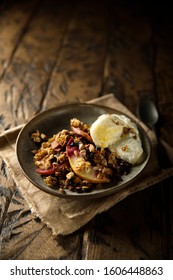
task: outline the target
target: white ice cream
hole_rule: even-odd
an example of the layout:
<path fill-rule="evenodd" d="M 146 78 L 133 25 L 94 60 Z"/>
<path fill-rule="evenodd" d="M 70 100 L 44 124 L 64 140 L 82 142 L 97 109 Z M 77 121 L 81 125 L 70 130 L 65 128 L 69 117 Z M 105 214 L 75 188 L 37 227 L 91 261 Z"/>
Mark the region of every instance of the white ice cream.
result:
<path fill-rule="evenodd" d="M 123 115 L 113 114 L 103 114 L 93 123 L 90 129 L 90 134 L 93 140 L 96 145 L 102 148 L 108 148 L 112 152 L 116 152 L 117 157 L 122 159 L 132 164 L 135 165 L 143 153 L 142 145 L 138 130 L 136 124 L 127 117 Z"/>

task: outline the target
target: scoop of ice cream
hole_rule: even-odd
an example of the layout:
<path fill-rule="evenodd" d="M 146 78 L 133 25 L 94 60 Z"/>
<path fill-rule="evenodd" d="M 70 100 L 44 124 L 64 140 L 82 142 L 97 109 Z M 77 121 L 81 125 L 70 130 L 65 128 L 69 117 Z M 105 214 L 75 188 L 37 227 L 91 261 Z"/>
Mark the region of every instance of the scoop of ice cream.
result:
<path fill-rule="evenodd" d="M 139 159 L 143 153 L 142 143 L 140 138 L 138 129 L 135 123 L 133 122 L 127 117 L 123 115 L 113 114 L 104 114 L 99 116 L 97 120 L 92 124 L 90 130 L 90 134 L 92 138 L 94 143 L 102 148 L 108 148 L 111 152 L 115 152 L 118 158 L 120 158 L 132 164 L 136 164 Z"/>

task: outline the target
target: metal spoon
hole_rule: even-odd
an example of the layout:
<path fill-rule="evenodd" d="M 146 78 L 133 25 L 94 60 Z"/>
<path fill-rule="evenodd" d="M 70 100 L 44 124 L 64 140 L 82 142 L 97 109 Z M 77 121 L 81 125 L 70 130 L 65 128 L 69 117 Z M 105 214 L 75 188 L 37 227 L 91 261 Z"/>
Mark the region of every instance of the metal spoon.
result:
<path fill-rule="evenodd" d="M 155 134 L 157 142 L 156 149 L 156 150 L 159 166 L 162 168 L 167 168 L 171 166 L 171 164 L 166 151 L 160 140 L 159 133 L 158 123 L 159 119 L 159 114 L 156 106 L 152 100 L 147 97 L 141 97 L 138 105 L 137 112 L 138 116 L 141 120 L 144 123 L 152 129 L 152 130 Z"/>
<path fill-rule="evenodd" d="M 157 137 L 158 137 L 158 133 L 156 128 L 156 124 L 158 123 L 159 118 L 159 114 L 157 109 L 155 105 L 150 99 L 146 98 L 141 98 L 139 103 L 138 110 L 138 115 L 143 122 L 151 128 L 155 132 Z"/>

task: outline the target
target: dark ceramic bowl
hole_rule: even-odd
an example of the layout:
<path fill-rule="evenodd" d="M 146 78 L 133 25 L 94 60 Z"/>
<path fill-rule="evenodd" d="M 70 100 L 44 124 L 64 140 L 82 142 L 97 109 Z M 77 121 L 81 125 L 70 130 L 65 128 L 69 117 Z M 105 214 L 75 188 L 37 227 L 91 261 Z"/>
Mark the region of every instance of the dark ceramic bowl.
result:
<path fill-rule="evenodd" d="M 94 190 L 88 193 L 78 193 L 67 190 L 65 194 L 60 193 L 58 189 L 56 190 L 49 187 L 45 184 L 41 176 L 35 171 L 36 167 L 34 164 L 32 150 L 39 149 L 36 145 L 31 139 L 31 135 L 34 131 L 38 130 L 43 133 L 50 137 L 63 129 L 70 129 L 69 122 L 70 124 L 70 119 L 75 117 L 88 124 L 92 124 L 100 115 L 107 113 L 111 114 L 114 113 L 119 114 L 123 114 L 123 113 L 107 107 L 97 105 L 87 104 L 69 104 L 67 105 L 61 106 L 54 108 L 48 110 L 38 114 L 29 121 L 23 128 L 20 132 L 17 139 L 16 147 L 16 151 L 19 164 L 25 175 L 36 187 L 43 191 L 55 196 L 63 197 L 84 198 L 93 198 L 105 196 L 113 193 L 120 189 L 125 188 L 134 182 L 138 176 L 142 173 L 148 162 L 150 157 L 151 151 L 151 144 L 149 139 L 146 133 L 143 129 L 137 122 L 133 120 L 136 124 L 139 130 L 141 138 L 144 151 L 144 155 L 142 163 L 138 165 L 133 167 L 131 171 L 128 175 L 122 177 L 123 180 L 115 185 L 110 184 L 103 188 Z"/>

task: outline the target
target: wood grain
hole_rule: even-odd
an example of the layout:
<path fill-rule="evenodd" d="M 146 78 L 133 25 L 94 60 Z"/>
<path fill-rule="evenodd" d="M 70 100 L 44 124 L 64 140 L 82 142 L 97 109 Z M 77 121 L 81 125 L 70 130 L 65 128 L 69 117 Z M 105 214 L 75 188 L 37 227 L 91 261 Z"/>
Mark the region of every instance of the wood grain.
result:
<path fill-rule="evenodd" d="M 0 89 L 2 96 L 0 107 L 1 115 L 1 129 L 6 129 L 28 121 L 33 115 L 41 110 L 43 100 L 47 90 L 52 70 L 53 69 L 57 53 L 60 47 L 63 34 L 65 29 L 66 23 L 63 12 L 66 7 L 61 3 L 57 8 L 56 1 L 43 1 L 39 6 L 37 14 L 29 21 L 27 26 L 25 26 L 26 31 L 18 45 L 11 61 L 5 72 L 2 80 L 0 84 Z M 65 16 L 68 17 L 68 10 Z M 66 9 L 70 9 L 68 5 Z"/>
<path fill-rule="evenodd" d="M 173 57 L 172 50 L 173 44 L 170 40 L 173 33 L 172 26 L 166 24 L 166 30 L 162 28 L 157 28 L 157 33 L 155 37 L 156 53 L 156 58 L 155 77 L 157 97 L 157 101 L 160 114 L 161 136 L 171 145 L 173 145 L 173 135 L 172 131 L 173 123 L 173 106 L 172 99 L 173 77 L 173 64 L 172 66 Z"/>
<path fill-rule="evenodd" d="M 104 92 L 114 92 L 117 97 L 136 114 L 136 105 L 139 99 L 140 93 L 147 92 L 152 95 L 153 87 L 153 83 L 151 67 L 152 61 L 151 53 L 152 49 L 152 44 L 151 40 L 152 34 L 152 30 L 149 22 L 146 17 L 142 16 L 139 12 L 137 8 L 132 9 L 129 7 L 122 4 L 117 5 L 113 5 L 113 1 L 110 1 L 109 16 L 109 42 L 104 71 Z"/>
<path fill-rule="evenodd" d="M 67 25 L 67 29 L 63 39 L 61 48 L 55 69 L 54 69 L 45 100 L 43 104 L 43 109 L 52 107 L 52 104 L 71 102 L 85 101 L 97 97 L 100 93 L 102 89 L 102 75 L 107 45 L 108 34 L 107 17 L 104 15 L 108 5 L 103 1 L 99 2 L 99 6 L 97 1 L 79 1 L 71 16 Z"/>
<path fill-rule="evenodd" d="M 87 248 L 87 259 L 97 259 L 98 257 L 102 259 L 150 259 L 163 259 L 167 258 L 168 250 L 167 246 L 168 244 L 168 235 L 167 235 L 164 222 L 165 222 L 164 202 L 163 200 L 161 186 L 159 186 L 134 194 L 118 204 L 105 213 L 101 214 L 93 220 L 86 236 L 85 237 L 85 241 Z"/>
<path fill-rule="evenodd" d="M 16 2 L 18 1 L 5 1 L 1 4 L 0 8 L 1 12 L 0 23 L 0 31 L 1 29 L 0 36 L 0 77 L 2 80 L 2 77 L 11 60 L 16 49 L 26 30 L 28 23 L 31 19 L 34 13 L 37 6 L 37 1 L 29 1 L 25 4 L 24 1 L 20 1 L 20 6 L 19 8 L 19 3 Z"/>
<path fill-rule="evenodd" d="M 172 31 L 173 25 L 170 17 L 157 4 L 157 8 L 143 0 L 140 4 L 133 0 L 130 6 L 127 1 L 90 1 L 69 0 L 63 1 L 13 1 L 7 0 L 0 3 L 0 132 L 27 121 L 38 112 L 62 103 L 85 101 L 112 92 L 134 113 L 140 96 L 147 93 L 158 105 L 160 116 L 160 132 L 163 139 L 173 146 L 173 103 L 172 99 L 173 77 Z M 3 159 L 0 158 L 0 259 L 108 259 L 173 259 L 173 247 L 173 204 L 172 179 L 168 180 L 142 192 L 134 194 L 119 203 L 108 211 L 97 216 L 83 228 L 68 236 L 52 236 L 52 231 L 31 213 L 27 204 L 19 192 L 17 186 L 13 180 Z"/>

